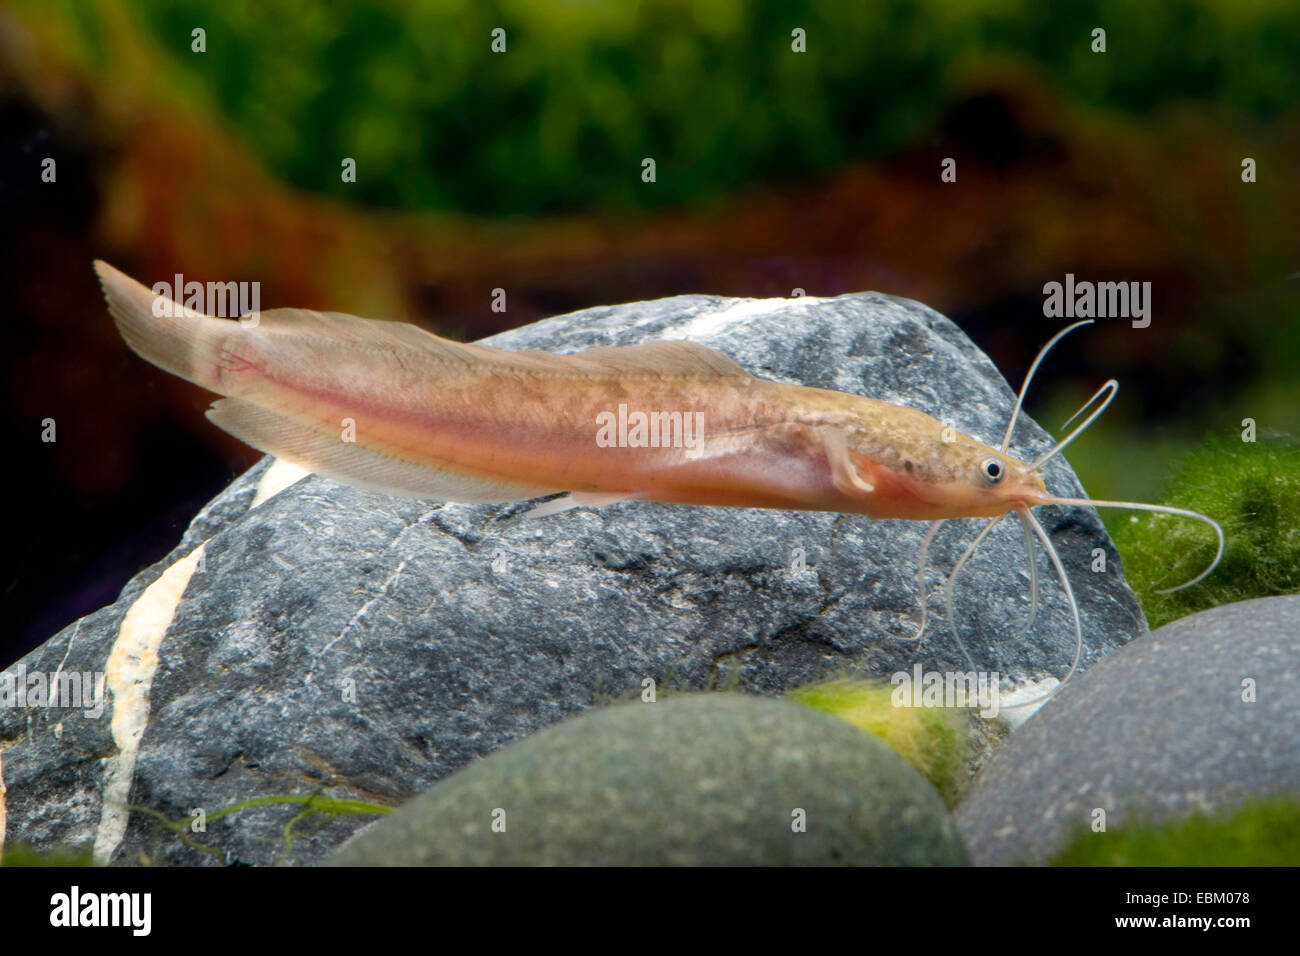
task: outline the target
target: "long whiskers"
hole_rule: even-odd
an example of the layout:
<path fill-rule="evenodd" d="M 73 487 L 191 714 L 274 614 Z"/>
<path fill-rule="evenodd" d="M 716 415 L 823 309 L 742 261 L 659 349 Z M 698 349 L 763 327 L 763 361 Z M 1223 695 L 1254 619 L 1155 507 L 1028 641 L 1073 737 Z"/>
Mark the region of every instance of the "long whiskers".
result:
<path fill-rule="evenodd" d="M 973 555 L 978 546 L 1006 516 L 1005 513 L 990 520 L 968 546 L 955 564 L 947 580 L 945 587 L 945 604 L 947 621 L 962 653 L 971 668 L 975 670 L 975 665 L 957 631 L 954 604 L 954 594 L 956 577 L 964 565 Z"/>
<path fill-rule="evenodd" d="M 1109 392 L 1098 407 L 1064 439 L 1059 442 L 1030 466 L 1030 471 L 1035 471 L 1062 451 L 1090 426 L 1092 422 L 1106 410 L 1117 394 L 1119 384 L 1117 380 L 1111 379 L 1106 382 L 1071 418 L 1066 424 L 1070 423 L 1087 409 L 1105 393 Z"/>
<path fill-rule="evenodd" d="M 957 562 L 949 576 L 946 587 L 946 614 L 963 654 L 967 651 L 956 632 L 954 603 L 956 579 L 961 569 L 974 553 L 980 543 L 1010 511 L 993 519 L 970 544 Z M 1037 564 L 1034 553 L 1032 532 L 1022 516 L 1017 511 L 1017 517 L 1020 521 L 1030 573 L 1031 595 L 1030 615 L 1021 633 L 1028 633 L 1034 623 L 1039 607 L 1039 582 Z M 971 659 L 966 655 L 969 663 Z"/>
<path fill-rule="evenodd" d="M 1033 539 L 1037 537 L 1046 551 L 1069 605 L 1075 632 L 1075 648 L 1068 671 L 1050 690 L 1033 698 L 1009 706 L 1020 707 L 1041 703 L 1051 697 L 1076 673 L 1082 656 L 1083 642 L 1081 618 L 1077 601 L 1060 556 L 1044 528 L 1031 511 L 1031 507 L 1050 505 L 1090 507 L 1111 507 L 1188 517 L 1208 524 L 1218 536 L 1216 554 L 1209 566 L 1194 578 L 1176 587 L 1158 590 L 1162 595 L 1196 585 L 1214 571 L 1221 561 L 1225 545 L 1222 527 L 1211 518 L 1196 511 L 1163 505 L 1036 494 L 1012 505 L 1021 524 L 1030 565 L 1031 607 L 1026 631 L 1031 628 L 1039 609 L 1039 578 Z M 1072 431 L 1028 466 L 1028 474 L 1034 475 L 1082 434 L 1106 410 L 1117 395 L 1119 382 L 1111 378 L 1061 427 L 1066 429 L 1081 416 L 1087 415 Z M 990 521 L 969 544 L 950 572 L 945 587 L 945 603 L 947 619 L 963 655 L 973 669 L 974 664 L 957 631 L 954 594 L 957 577 L 979 546 L 1009 511 Z M 1028 390 L 1040 365 L 1053 346 L 1071 331 L 1094 322 L 1090 319 L 1074 323 L 1057 333 L 1040 351 L 1029 368 L 997 452 L 1006 454 Z M 917 575 L 920 586 L 921 621 L 919 629 L 911 641 L 920 641 L 927 625 L 926 562 L 929 548 L 943 520 L 934 521 L 921 541 Z"/>
<path fill-rule="evenodd" d="M 1009 445 L 1016 422 L 1023 405 L 1024 399 L 1037 370 L 1043 360 L 1054 345 L 1070 332 L 1082 326 L 1092 324 L 1095 320 L 1087 319 L 1073 324 L 1058 332 L 1040 351 L 1029 368 L 1019 393 L 1003 439 L 998 449 L 999 453 L 1005 453 Z"/>
<path fill-rule="evenodd" d="M 1215 570 L 1220 562 L 1224 551 L 1225 541 L 1221 526 L 1213 519 L 1203 514 L 1191 510 L 1168 506 L 1131 502 L 1101 500 L 1086 498 L 1068 498 L 1052 496 L 1041 496 L 1034 504 L 1048 504 L 1093 507 L 1109 507 L 1169 514 L 1192 518 L 1208 525 L 1215 531 L 1217 538 L 1217 547 L 1215 556 L 1210 565 L 1197 576 L 1176 587 L 1155 591 L 1162 594 L 1175 592 L 1197 584 Z"/>
<path fill-rule="evenodd" d="M 1017 505 L 1017 510 L 1021 517 L 1033 530 L 1043 545 L 1054 568 L 1067 597 L 1073 620 L 1075 632 L 1075 651 L 1068 671 L 1055 687 L 1031 700 L 1014 703 L 1013 707 L 1022 707 L 1040 702 L 1049 698 L 1072 677 L 1076 671 L 1081 658 L 1083 642 L 1081 622 L 1077 602 L 1059 555 L 1046 532 L 1026 505 Z"/>
<path fill-rule="evenodd" d="M 1023 514 L 1016 512 L 1022 528 L 1030 572 L 1031 594 L 1031 600 L 1030 615 L 1025 627 L 1024 633 L 1028 633 L 1034 623 L 1039 607 L 1039 585 L 1038 568 L 1033 546 L 1033 537 L 1031 529 Z"/>
<path fill-rule="evenodd" d="M 932 522 L 923 538 L 918 552 L 917 569 L 917 576 L 919 587 L 920 621 L 918 631 L 912 637 L 903 639 L 908 642 L 919 642 L 923 637 L 927 624 L 927 602 L 926 575 L 928 550 L 933 539 L 939 529 L 947 519 L 939 519 Z"/>

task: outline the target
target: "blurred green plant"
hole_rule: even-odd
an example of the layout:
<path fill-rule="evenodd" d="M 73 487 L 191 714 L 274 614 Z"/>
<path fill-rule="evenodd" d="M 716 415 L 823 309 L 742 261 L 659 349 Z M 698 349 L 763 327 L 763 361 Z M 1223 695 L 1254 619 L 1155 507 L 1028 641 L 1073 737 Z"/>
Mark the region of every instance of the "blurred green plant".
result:
<path fill-rule="evenodd" d="M 242 137 L 280 176 L 301 187 L 371 205 L 518 215 L 551 211 L 628 210 L 707 200 L 739 189 L 818 176 L 853 160 L 885 157 L 922 133 L 974 66 L 1009 61 L 1024 63 L 1080 101 L 1142 116 L 1165 104 L 1211 100 L 1256 121 L 1279 116 L 1300 100 L 1300 16 L 1292 0 L 1175 0 L 1146 4 L 1101 0 L 1058 3 L 881 0 L 869 4 L 818 0 L 650 0 L 634 4 L 576 0 L 556 5 L 507 0 L 356 0 L 325 5 L 307 0 L 238 0 L 196 8 L 191 0 L 147 0 L 124 7 L 116 0 L 11 0 L 48 18 L 63 13 L 74 54 L 111 84 L 114 64 L 105 40 L 112 23 L 131 17 L 147 28 L 162 55 L 147 60 L 156 87 L 212 98 Z M 339 165 L 345 156 L 357 160 L 357 183 L 342 184 Z M 1092 30 L 1109 27 L 1106 54 L 1092 53 Z M 657 183 L 640 181 L 644 157 L 657 160 Z M 206 30 L 206 52 L 191 53 L 191 33 Z M 492 52 L 492 30 L 506 30 L 506 52 Z M 793 30 L 805 30 L 807 53 L 792 51 Z"/>
<path fill-rule="evenodd" d="M 1056 866 L 1300 866 L 1300 802 L 1285 797 L 1254 801 L 1230 813 L 1213 815 L 1198 814 L 1179 820 L 1161 823 L 1138 822 L 1103 833 L 1081 831 L 1051 863 Z"/>
<path fill-rule="evenodd" d="M 28 844 L 22 843 L 14 843 L 5 847 L 0 866 L 10 867 L 87 867 L 95 865 L 93 859 L 93 849 L 90 843 L 80 846 L 62 846 L 47 850 L 40 850 Z"/>
<path fill-rule="evenodd" d="M 950 808 L 955 806 L 962 788 L 969 735 L 967 712 L 943 707 L 895 707 L 891 699 L 894 688 L 880 681 L 841 679 L 797 688 L 786 694 L 791 701 L 840 718 L 880 739 L 930 781 Z"/>
<path fill-rule="evenodd" d="M 1198 511 L 1217 520 L 1223 527 L 1226 542 L 1223 559 L 1217 570 L 1197 586 L 1170 594 L 1156 594 L 1157 589 L 1172 587 L 1194 576 L 1212 560 L 1215 544 L 1213 533 L 1198 521 L 1160 514 L 1133 513 L 1112 521 L 1108 527 L 1124 561 L 1124 569 L 1153 629 L 1192 612 L 1251 598 L 1300 592 L 1300 447 L 1288 439 L 1257 435 L 1257 442 L 1212 440 L 1187 454 L 1176 468 L 1174 481 L 1160 503 Z"/>

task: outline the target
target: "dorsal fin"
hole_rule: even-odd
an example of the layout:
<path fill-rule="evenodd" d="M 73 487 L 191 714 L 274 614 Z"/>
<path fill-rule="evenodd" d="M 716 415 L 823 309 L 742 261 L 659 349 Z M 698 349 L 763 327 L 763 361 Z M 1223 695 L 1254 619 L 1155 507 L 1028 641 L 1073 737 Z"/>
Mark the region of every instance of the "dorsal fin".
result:
<path fill-rule="evenodd" d="M 538 350 L 511 350 L 445 339 L 411 324 L 359 318 L 348 314 L 285 308 L 261 313 L 260 322 L 266 333 L 291 335 L 298 340 L 317 336 L 359 347 L 388 347 L 395 351 L 410 350 L 455 366 L 487 363 L 499 369 L 544 375 L 575 374 L 585 377 L 646 377 L 685 378 L 752 377 L 748 371 L 720 352 L 694 342 L 683 341 L 657 341 L 625 346 L 602 346 L 567 355 Z"/>
<path fill-rule="evenodd" d="M 579 360 L 593 372 L 619 376 L 636 375 L 700 378 L 735 377 L 751 378 L 750 373 L 724 354 L 708 347 L 690 341 L 655 341 L 627 346 L 606 346 L 589 349 L 566 357 Z"/>
<path fill-rule="evenodd" d="M 296 343 L 305 343 L 314 339 L 323 344 L 342 343 L 354 348 L 379 349 L 416 354 L 450 365 L 475 365 L 485 361 L 515 366 L 521 369 L 545 370 L 557 356 L 543 351 L 523 351 L 513 352 L 445 339 L 413 324 L 363 318 L 344 313 L 317 311 L 293 308 L 281 308 L 261 313 L 257 330 L 272 336 L 282 336 Z"/>

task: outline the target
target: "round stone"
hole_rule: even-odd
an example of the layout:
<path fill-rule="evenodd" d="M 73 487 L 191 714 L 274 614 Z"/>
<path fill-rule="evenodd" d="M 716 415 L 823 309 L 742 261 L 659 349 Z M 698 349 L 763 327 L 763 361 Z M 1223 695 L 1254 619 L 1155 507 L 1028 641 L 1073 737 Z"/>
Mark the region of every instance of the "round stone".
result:
<path fill-rule="evenodd" d="M 997 751 L 993 759 L 979 774 L 958 811 L 958 821 L 976 864 L 1045 863 L 1079 832 L 1094 831 L 1098 840 L 1127 822 L 1151 821 L 1232 809 L 1252 798 L 1300 792 L 1300 595 L 1256 599 L 1218 607 L 1177 620 L 1137 640 L 1070 682 Z"/>
<path fill-rule="evenodd" d="M 698 694 L 612 706 L 564 722 L 504 749 L 460 771 L 353 838 L 329 862 L 342 865 L 816 865 L 820 864 L 959 865 L 967 861 L 953 822 L 933 788 L 901 758 L 871 736 L 837 718 L 783 701 L 736 694 Z"/>

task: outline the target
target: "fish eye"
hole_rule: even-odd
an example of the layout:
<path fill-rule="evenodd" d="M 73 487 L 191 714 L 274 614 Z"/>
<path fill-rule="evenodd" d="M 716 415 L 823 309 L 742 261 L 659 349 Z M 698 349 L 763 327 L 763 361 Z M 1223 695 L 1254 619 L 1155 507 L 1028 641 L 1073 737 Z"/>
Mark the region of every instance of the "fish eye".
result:
<path fill-rule="evenodd" d="M 1005 476 L 1005 469 L 1002 463 L 998 459 L 992 458 L 987 458 L 981 463 L 980 468 L 981 473 L 986 480 L 991 484 L 996 484 Z"/>

